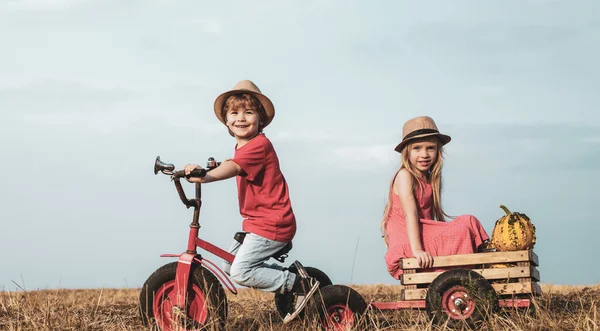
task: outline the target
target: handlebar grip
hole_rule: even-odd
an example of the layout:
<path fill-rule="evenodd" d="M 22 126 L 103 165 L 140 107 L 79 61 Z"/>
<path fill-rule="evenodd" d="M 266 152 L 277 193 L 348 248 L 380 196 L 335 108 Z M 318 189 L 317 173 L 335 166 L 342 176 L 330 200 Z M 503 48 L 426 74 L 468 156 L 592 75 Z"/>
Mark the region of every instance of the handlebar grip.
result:
<path fill-rule="evenodd" d="M 172 175 L 176 178 L 187 177 L 185 178 L 194 177 L 203 177 L 206 175 L 207 171 L 206 169 L 194 169 L 190 174 L 186 176 L 184 170 L 177 171 Z"/>
<path fill-rule="evenodd" d="M 185 177 L 204 177 L 206 175 L 207 171 L 206 169 L 195 169 L 187 176 Z"/>

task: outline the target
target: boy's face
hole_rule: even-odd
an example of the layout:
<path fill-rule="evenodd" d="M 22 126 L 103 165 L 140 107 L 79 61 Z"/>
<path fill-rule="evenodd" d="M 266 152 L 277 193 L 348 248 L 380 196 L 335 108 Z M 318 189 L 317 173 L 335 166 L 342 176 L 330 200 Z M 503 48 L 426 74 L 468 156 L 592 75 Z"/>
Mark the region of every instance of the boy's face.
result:
<path fill-rule="evenodd" d="M 237 106 L 227 111 L 226 116 L 226 120 L 227 126 L 237 139 L 249 140 L 255 137 L 259 131 L 259 116 L 256 110 L 246 108 L 245 104 L 240 104 Z"/>

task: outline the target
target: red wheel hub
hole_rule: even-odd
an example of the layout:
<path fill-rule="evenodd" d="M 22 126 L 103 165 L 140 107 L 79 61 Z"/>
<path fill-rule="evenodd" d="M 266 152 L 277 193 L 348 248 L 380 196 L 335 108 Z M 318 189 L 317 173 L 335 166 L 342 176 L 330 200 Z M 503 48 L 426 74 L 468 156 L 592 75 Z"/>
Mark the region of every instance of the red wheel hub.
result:
<path fill-rule="evenodd" d="M 445 312 L 450 318 L 455 319 L 465 319 L 469 317 L 473 314 L 475 307 L 475 303 L 474 298 L 470 297 L 466 288 L 462 286 L 455 286 L 444 292 L 442 299 L 442 307 Z"/>
<path fill-rule="evenodd" d="M 181 312 L 186 311 L 181 307 L 175 307 L 177 293 L 174 280 L 165 283 L 155 294 L 152 305 L 153 313 L 158 325 L 163 331 L 182 330 L 193 330 L 206 323 L 208 316 L 208 309 L 206 305 L 206 299 L 201 289 L 194 284 L 188 292 L 188 307 L 186 316 L 175 316 L 177 312 Z"/>
<path fill-rule="evenodd" d="M 341 304 L 337 304 L 327 308 L 325 319 L 323 323 L 326 330 L 333 330 L 338 331 L 351 329 L 354 324 L 354 315 L 351 309 L 345 305 Z"/>

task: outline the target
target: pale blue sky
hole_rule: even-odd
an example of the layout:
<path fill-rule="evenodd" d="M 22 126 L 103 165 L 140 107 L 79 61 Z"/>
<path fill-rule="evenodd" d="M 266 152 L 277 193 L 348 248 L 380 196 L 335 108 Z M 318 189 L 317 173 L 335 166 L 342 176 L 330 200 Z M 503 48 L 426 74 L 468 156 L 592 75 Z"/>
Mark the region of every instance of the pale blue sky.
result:
<path fill-rule="evenodd" d="M 168 177 L 152 175 L 152 164 L 157 155 L 181 167 L 186 163 L 204 163 L 209 155 L 221 160 L 232 156 L 234 142 L 212 112 L 213 99 L 242 79 L 251 79 L 273 100 L 278 115 L 265 131 L 278 152 L 298 222 L 298 231 L 289 263 L 296 259 L 326 271 L 335 283 L 395 283 L 386 271 L 379 224 L 390 180 L 400 161 L 393 148 L 401 137 L 401 124 L 417 115 L 433 116 L 441 130 L 454 138 L 447 147 L 443 199 L 446 211 L 453 215 L 468 213 L 476 215 L 489 233 L 502 213 L 499 204 L 529 215 L 536 226 L 542 283 L 589 284 L 600 282 L 600 271 L 592 246 L 600 229 L 597 214 L 600 150 L 600 22 L 598 1 L 254 1 L 224 1 L 208 5 L 195 1 L 6 0 L 0 3 L 0 109 L 1 173 L 0 287 L 13 291 L 16 282 L 29 289 L 48 288 L 139 287 L 155 269 L 173 259 L 161 259 L 158 254 L 184 251 L 191 212 L 183 207 Z M 205 185 L 201 233 L 204 238 L 225 248 L 241 225 L 234 180 Z"/>

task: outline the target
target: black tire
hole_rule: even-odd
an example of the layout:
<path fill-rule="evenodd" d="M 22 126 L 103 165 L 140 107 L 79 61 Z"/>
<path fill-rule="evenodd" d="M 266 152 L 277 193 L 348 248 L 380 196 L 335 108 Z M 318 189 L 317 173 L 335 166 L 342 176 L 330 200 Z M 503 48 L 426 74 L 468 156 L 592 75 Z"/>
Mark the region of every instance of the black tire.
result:
<path fill-rule="evenodd" d="M 366 313 L 368 306 L 362 296 L 356 290 L 344 285 L 331 285 L 322 288 L 316 292 L 313 298 L 308 305 L 309 316 L 314 316 L 318 317 L 318 321 L 321 328 L 325 330 L 362 330 L 366 328 L 367 322 L 367 318 Z"/>
<path fill-rule="evenodd" d="M 426 304 L 427 310 L 434 322 L 440 324 L 445 323 L 452 328 L 461 328 L 467 326 L 473 328 L 477 328 L 486 318 L 489 314 L 497 312 L 499 307 L 497 294 L 491 285 L 483 276 L 471 270 L 463 269 L 454 269 L 445 272 L 438 276 L 429 286 L 426 298 Z"/>
<path fill-rule="evenodd" d="M 189 312 L 184 319 L 173 320 L 171 311 L 172 305 L 169 295 L 173 293 L 177 266 L 177 261 L 165 265 L 156 270 L 146 281 L 142 288 L 139 299 L 140 318 L 145 326 L 151 326 L 153 330 L 170 331 L 173 323 L 178 324 L 179 330 L 213 330 L 224 330 L 227 312 L 227 299 L 221 285 L 212 273 L 198 265 L 193 265 L 188 290 Z"/>
<path fill-rule="evenodd" d="M 291 293 L 287 293 L 283 294 L 279 293 L 276 293 L 274 299 L 276 308 L 281 317 L 283 318 L 289 313 L 293 313 L 296 302 L 297 296 Z M 309 275 L 314 278 L 320 282 L 319 289 L 332 284 L 330 278 L 322 271 L 313 267 L 305 267 L 305 269 Z M 293 264 L 288 269 L 289 271 L 297 274 L 297 271 Z M 300 319 L 304 319 L 305 312 L 301 311 L 298 317 Z"/>

